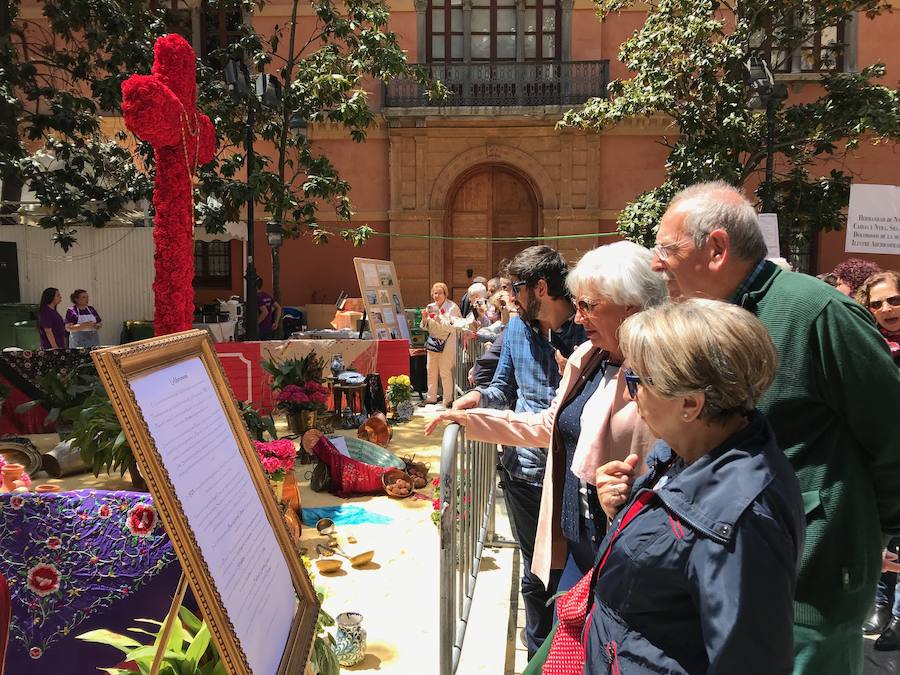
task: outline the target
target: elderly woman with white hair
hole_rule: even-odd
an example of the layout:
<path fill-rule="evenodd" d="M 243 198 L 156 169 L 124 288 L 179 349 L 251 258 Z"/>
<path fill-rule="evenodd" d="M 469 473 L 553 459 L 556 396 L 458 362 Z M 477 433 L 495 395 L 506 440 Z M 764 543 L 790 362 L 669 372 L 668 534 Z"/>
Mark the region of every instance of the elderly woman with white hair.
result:
<path fill-rule="evenodd" d="M 630 486 L 610 484 L 600 489 L 616 498 L 614 519 L 598 552 L 596 565 L 557 604 L 559 620 L 543 672 L 612 673 L 665 673 L 669 675 L 790 675 L 793 669 L 793 600 L 806 523 L 799 483 L 768 422 L 754 407 L 774 379 L 778 359 L 767 329 L 754 315 L 728 302 L 694 299 L 646 310 L 624 321 L 620 335 L 621 349 L 631 368 L 622 376 L 643 420 L 660 440 L 647 461 L 650 470 Z"/>
<path fill-rule="evenodd" d="M 634 404 L 625 398 L 625 383 L 622 377 L 623 357 L 618 338 L 619 325 L 629 316 L 665 301 L 668 297 L 664 278 L 651 270 L 652 253 L 632 242 L 618 242 L 588 251 L 568 275 L 566 284 L 576 303 L 575 321 L 583 326 L 589 341 L 577 348 L 567 361 L 559 389 L 549 408 L 539 414 L 481 409 L 449 411 L 434 419 L 425 432 L 429 434 L 442 419 L 467 427 L 467 438 L 513 445 L 549 448 L 531 572 L 551 589 L 551 571 L 565 569 L 557 587 L 563 591 L 592 567 L 597 546 L 605 533 L 606 520 L 598 502 L 594 485 L 597 468 L 613 459 L 623 460 L 632 453 L 642 457 L 648 450 L 653 436 L 639 419 Z"/>

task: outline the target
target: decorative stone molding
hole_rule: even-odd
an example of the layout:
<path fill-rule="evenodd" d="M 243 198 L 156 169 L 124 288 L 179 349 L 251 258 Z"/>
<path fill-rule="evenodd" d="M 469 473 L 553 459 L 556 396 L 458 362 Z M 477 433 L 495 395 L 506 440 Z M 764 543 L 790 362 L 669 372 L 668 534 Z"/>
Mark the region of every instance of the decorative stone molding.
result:
<path fill-rule="evenodd" d="M 450 189 L 461 175 L 480 164 L 504 164 L 514 169 L 528 180 L 534 190 L 538 208 L 558 209 L 558 190 L 554 181 L 538 160 L 523 151 L 510 146 L 491 143 L 472 148 L 461 153 L 443 167 L 435 180 L 430 191 L 428 203 L 431 209 L 439 211 L 445 209 Z"/>

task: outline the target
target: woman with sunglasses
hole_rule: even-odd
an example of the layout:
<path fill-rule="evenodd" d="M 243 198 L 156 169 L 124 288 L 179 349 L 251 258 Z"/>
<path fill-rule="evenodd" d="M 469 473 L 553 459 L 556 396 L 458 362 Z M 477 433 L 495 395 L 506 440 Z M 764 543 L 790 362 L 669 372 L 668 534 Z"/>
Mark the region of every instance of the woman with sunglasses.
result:
<path fill-rule="evenodd" d="M 890 349 L 894 359 L 900 366 L 900 273 L 893 271 L 877 272 L 868 277 L 857 290 L 854 296 L 858 302 L 869 309 L 875 320 Z"/>
<path fill-rule="evenodd" d="M 551 570 L 563 570 L 557 589 L 566 590 L 592 567 L 597 547 L 606 530 L 606 519 L 598 505 L 594 484 L 597 467 L 613 459 L 646 455 L 653 438 L 638 418 L 635 406 L 625 398 L 625 383 L 621 377 L 623 358 L 618 339 L 618 330 L 624 318 L 665 301 L 668 297 L 664 278 L 651 270 L 652 254 L 647 250 L 631 242 L 619 242 L 588 251 L 568 275 L 565 283 L 576 302 L 575 322 L 583 326 L 589 341 L 576 349 L 567 360 L 558 391 L 547 410 L 536 414 L 484 409 L 449 411 L 434 419 L 425 430 L 429 435 L 441 421 L 451 421 L 467 428 L 467 439 L 490 441 L 502 444 L 549 448 L 530 572 L 550 588 Z"/>
<path fill-rule="evenodd" d="M 900 273 L 894 271 L 876 272 L 868 277 L 859 287 L 854 295 L 855 299 L 872 313 L 877 325 L 887 344 L 896 363 L 900 366 Z M 863 633 L 867 635 L 878 635 L 874 647 L 878 650 L 890 651 L 900 649 L 900 586 L 896 582 L 896 573 L 883 568 L 883 573 L 877 584 L 874 605 L 869 616 L 863 624 Z M 896 538 L 890 542 L 890 548 L 895 550 L 898 543 Z M 895 557 L 891 551 L 890 557 Z"/>
<path fill-rule="evenodd" d="M 765 418 L 753 408 L 774 379 L 778 358 L 765 326 L 749 312 L 729 303 L 694 299 L 647 310 L 624 321 L 620 335 L 621 350 L 630 367 L 623 375 L 642 419 L 660 440 L 647 460 L 650 471 L 636 480 L 599 549 L 596 566 L 557 604 L 560 621 L 543 672 L 790 675 L 793 665 L 793 598 L 805 529 L 803 502 L 795 474 Z M 568 669 L 572 654 L 584 645 L 586 664 Z"/>

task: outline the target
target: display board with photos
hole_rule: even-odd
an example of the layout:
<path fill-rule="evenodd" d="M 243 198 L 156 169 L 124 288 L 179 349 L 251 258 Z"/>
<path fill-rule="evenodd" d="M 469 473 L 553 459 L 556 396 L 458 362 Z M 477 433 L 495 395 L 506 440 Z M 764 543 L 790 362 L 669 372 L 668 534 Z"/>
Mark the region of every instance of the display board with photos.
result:
<path fill-rule="evenodd" d="M 407 321 L 401 292 L 397 279 L 394 263 L 390 261 L 362 258 L 353 258 L 360 289 L 364 303 L 371 334 L 377 339 L 403 339 L 410 340 L 410 331 Z"/>
<path fill-rule="evenodd" d="M 207 332 L 194 330 L 94 351 L 92 357 L 144 478 L 226 669 L 233 675 L 284 675 L 304 672 L 314 634 L 320 604 L 281 514 Z"/>

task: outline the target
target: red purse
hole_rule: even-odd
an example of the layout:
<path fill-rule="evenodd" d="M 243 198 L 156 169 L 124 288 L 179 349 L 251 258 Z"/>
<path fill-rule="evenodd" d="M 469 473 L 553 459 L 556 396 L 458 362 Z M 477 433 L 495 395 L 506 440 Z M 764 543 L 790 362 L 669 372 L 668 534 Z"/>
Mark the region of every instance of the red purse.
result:
<path fill-rule="evenodd" d="M 622 531 L 655 496 L 653 491 L 647 490 L 639 495 L 623 517 L 613 535 L 602 560 L 573 587 L 557 600 L 558 625 L 552 641 L 550 650 L 542 669 L 543 675 L 583 675 L 586 659 L 585 639 L 590 623 L 590 613 L 592 608 L 595 583 L 605 564 L 616 539 Z M 615 643 L 611 643 L 614 675 L 618 674 L 618 665 L 615 653 Z"/>

